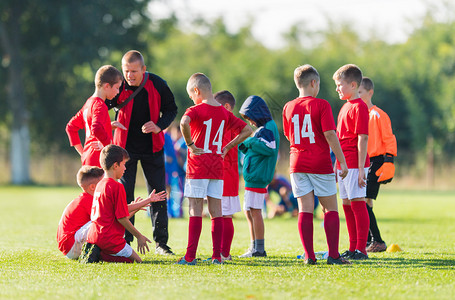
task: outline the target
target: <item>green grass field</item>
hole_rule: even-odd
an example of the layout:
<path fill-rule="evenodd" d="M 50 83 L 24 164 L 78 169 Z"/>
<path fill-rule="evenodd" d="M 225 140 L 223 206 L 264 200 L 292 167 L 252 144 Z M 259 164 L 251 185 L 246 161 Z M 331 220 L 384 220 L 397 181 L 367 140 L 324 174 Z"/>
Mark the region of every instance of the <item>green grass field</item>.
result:
<path fill-rule="evenodd" d="M 170 224 L 170 245 L 177 255 L 173 257 L 160 257 L 151 252 L 143 257 L 145 264 L 120 264 L 106 263 L 86 265 L 66 259 L 58 250 L 55 238 L 58 221 L 66 204 L 80 192 L 77 188 L 46 187 L 16 187 L 0 186 L 1 207 L 0 238 L 0 299 L 48 298 L 75 299 L 101 298 L 106 299 L 151 299 L 205 299 L 212 298 L 235 299 L 301 299 L 305 298 L 330 299 L 454 299 L 455 292 L 455 192 L 401 191 L 383 189 L 376 204 L 375 209 L 382 235 L 386 242 L 398 244 L 404 252 L 371 254 L 369 260 L 355 263 L 349 266 L 327 266 L 324 261 L 319 261 L 317 266 L 306 266 L 295 257 L 303 252 L 297 229 L 297 220 L 287 217 L 266 220 L 266 247 L 269 257 L 265 259 L 238 259 L 220 266 L 211 265 L 183 266 L 173 264 L 185 252 L 187 237 L 187 219 L 171 219 Z M 232 255 L 240 255 L 245 251 L 249 242 L 247 223 L 240 214 L 234 221 L 236 231 L 233 243 Z M 198 252 L 200 259 L 211 256 L 210 222 L 205 219 Z M 315 224 L 315 251 L 327 250 L 321 219 L 316 219 Z M 140 212 L 137 218 L 137 228 L 147 236 L 151 237 L 151 225 L 144 212 Z M 348 245 L 347 231 L 343 215 L 341 211 L 340 251 L 344 251 Z M 138 195 L 145 196 L 143 189 Z"/>

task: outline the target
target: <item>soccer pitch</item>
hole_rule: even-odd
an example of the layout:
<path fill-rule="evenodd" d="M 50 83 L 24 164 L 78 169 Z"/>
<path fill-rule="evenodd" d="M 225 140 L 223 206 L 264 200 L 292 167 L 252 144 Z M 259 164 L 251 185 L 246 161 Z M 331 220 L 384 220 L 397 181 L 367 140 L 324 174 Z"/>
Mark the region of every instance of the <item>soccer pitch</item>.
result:
<path fill-rule="evenodd" d="M 381 190 L 374 207 L 382 236 L 387 244 L 396 243 L 405 251 L 394 253 L 372 253 L 369 260 L 356 262 L 348 266 L 329 266 L 322 260 L 315 266 L 307 266 L 295 257 L 303 252 L 297 228 L 297 219 L 286 217 L 265 220 L 267 258 L 261 259 L 254 258 L 236 259 L 221 266 L 200 263 L 196 266 L 182 266 L 173 264 L 186 250 L 188 219 L 171 219 L 169 244 L 177 255 L 173 257 L 156 256 L 153 251 L 143 256 L 145 264 L 123 264 L 105 263 L 85 265 L 65 258 L 57 249 L 56 236 L 57 225 L 64 207 L 80 193 L 80 189 L 73 187 L 15 187 L 1 186 L 0 191 L 1 206 L 0 267 L 0 299 L 52 299 L 56 298 L 73 299 L 140 299 L 301 299 L 305 298 L 328 299 L 453 299 L 455 294 L 455 192 Z M 240 213 L 234 221 L 235 233 L 232 250 L 233 256 L 242 254 L 248 248 L 249 240 L 246 220 Z M 205 217 L 197 257 L 204 259 L 211 255 L 210 221 Z M 323 251 L 327 248 L 320 216 L 314 223 L 314 251 Z M 151 239 L 153 227 L 144 212 L 139 212 L 136 223 L 138 229 Z M 343 212 L 341 208 L 340 253 L 349 245 Z M 140 190 L 136 196 L 146 196 L 145 190 Z"/>

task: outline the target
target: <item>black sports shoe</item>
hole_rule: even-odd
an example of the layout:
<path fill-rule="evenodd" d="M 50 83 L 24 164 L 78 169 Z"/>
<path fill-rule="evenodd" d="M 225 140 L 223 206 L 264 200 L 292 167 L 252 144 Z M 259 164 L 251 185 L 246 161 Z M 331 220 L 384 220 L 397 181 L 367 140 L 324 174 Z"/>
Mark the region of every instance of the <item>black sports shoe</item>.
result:
<path fill-rule="evenodd" d="M 340 256 L 336 259 L 333 258 L 329 256 L 327 259 L 327 263 L 328 265 L 332 265 L 337 264 L 335 265 L 351 264 L 351 262 L 350 261 L 346 259 L 341 256 Z"/>
<path fill-rule="evenodd" d="M 267 257 L 266 251 L 261 252 L 257 251 L 256 251 L 252 253 L 252 257 Z"/>
<path fill-rule="evenodd" d="M 341 257 L 347 259 L 351 258 L 351 256 L 356 252 L 354 252 L 347 250 L 341 254 Z"/>
<path fill-rule="evenodd" d="M 353 260 L 363 260 L 368 259 L 368 255 L 367 255 L 363 253 L 359 250 L 356 249 L 354 253 L 350 258 Z"/>
<path fill-rule="evenodd" d="M 316 265 L 317 261 L 317 259 L 314 260 L 310 258 L 304 260 L 304 264 L 309 265 Z"/>
<path fill-rule="evenodd" d="M 85 243 L 83 247 L 81 252 L 82 252 L 81 256 L 79 257 L 79 261 L 82 263 L 96 263 L 100 261 L 101 251 L 101 250 L 97 245 L 89 243 Z"/>
<path fill-rule="evenodd" d="M 176 255 L 170 250 L 172 249 L 168 246 L 164 244 L 162 245 L 157 245 L 155 250 L 155 254 L 164 255 Z"/>

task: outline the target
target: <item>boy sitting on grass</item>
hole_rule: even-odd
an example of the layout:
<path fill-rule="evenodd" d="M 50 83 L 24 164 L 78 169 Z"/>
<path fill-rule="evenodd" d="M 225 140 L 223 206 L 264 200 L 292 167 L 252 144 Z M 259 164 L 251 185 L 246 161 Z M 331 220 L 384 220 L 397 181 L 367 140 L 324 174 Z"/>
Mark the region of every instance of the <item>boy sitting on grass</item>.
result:
<path fill-rule="evenodd" d="M 78 259 L 81 253 L 82 246 L 86 242 L 88 230 L 91 223 L 90 218 L 93 196 L 97 183 L 103 178 L 104 172 L 101 168 L 93 166 L 82 166 L 77 173 L 77 182 L 83 191 L 78 197 L 70 202 L 66 207 L 59 222 L 57 234 L 58 249 L 67 257 L 71 259 Z"/>
<path fill-rule="evenodd" d="M 105 176 L 98 184 L 95 191 L 94 196 L 91 214 L 92 224 L 89 229 L 86 246 L 83 252 L 83 260 L 87 259 L 87 262 L 97 262 L 101 259 L 105 261 L 128 262 L 143 262 L 139 256 L 124 239 L 125 229 L 132 233 L 137 239 L 138 243 L 138 252 L 145 255 L 145 250 L 150 251 L 146 242 L 152 242 L 137 230 L 128 219 L 143 207 L 153 202 L 166 201 L 166 193 L 163 191 L 157 194 L 153 190 L 147 199 L 143 200 L 139 198 L 128 206 L 126 200 L 126 193 L 122 184 L 116 181 L 122 177 L 125 170 L 125 164 L 129 157 L 128 152 L 124 149 L 115 145 L 108 145 L 101 151 L 100 158 L 100 162 L 105 172 Z"/>

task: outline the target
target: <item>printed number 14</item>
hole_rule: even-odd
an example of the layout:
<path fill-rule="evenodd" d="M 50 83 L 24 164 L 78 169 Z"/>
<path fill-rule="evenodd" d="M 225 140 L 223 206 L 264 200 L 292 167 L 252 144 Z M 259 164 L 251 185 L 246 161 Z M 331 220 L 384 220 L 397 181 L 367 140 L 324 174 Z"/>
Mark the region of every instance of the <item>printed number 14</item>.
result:
<path fill-rule="evenodd" d="M 309 142 L 312 144 L 315 143 L 314 133 L 312 130 L 312 126 L 310 114 L 305 114 L 301 130 L 300 129 L 300 125 L 299 116 L 300 115 L 296 114 L 291 119 L 294 125 L 294 143 L 296 144 L 300 144 L 300 138 L 309 138 Z"/>

